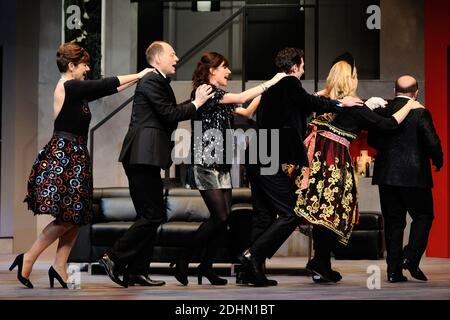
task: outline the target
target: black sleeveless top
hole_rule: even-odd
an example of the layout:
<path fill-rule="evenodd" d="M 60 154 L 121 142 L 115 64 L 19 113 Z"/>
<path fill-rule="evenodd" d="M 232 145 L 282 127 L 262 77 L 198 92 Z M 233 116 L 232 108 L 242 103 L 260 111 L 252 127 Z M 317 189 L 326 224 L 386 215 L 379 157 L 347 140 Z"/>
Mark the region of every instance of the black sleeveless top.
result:
<path fill-rule="evenodd" d="M 102 97 L 117 93 L 117 89 L 120 85 L 119 79 L 116 77 L 112 77 L 99 80 L 87 80 L 83 81 L 79 80 L 69 80 L 64 83 L 65 93 L 65 99 L 60 112 L 54 122 L 54 131 L 61 131 L 71 133 L 80 136 L 87 137 L 91 118 L 91 113 L 88 104 L 88 102 L 98 99 Z"/>

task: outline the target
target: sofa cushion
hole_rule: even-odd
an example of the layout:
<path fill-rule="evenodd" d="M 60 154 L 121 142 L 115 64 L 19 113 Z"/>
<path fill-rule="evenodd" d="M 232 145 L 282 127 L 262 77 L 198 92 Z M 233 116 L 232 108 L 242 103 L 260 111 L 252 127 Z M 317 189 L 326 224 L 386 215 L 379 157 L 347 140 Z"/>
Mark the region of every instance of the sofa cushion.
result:
<path fill-rule="evenodd" d="M 354 230 L 382 230 L 383 228 L 383 221 L 382 214 L 379 212 L 366 211 L 366 212 L 362 211 L 364 212 L 360 212 L 359 222 L 356 226 L 355 224 Z"/>
<path fill-rule="evenodd" d="M 92 225 L 91 234 L 91 242 L 93 246 L 112 246 L 115 242 L 118 239 L 125 233 L 132 224 L 132 222 L 107 222 L 103 223 L 97 223 Z"/>
<path fill-rule="evenodd" d="M 166 190 L 167 194 L 167 196 L 172 197 L 201 197 L 200 193 L 198 189 L 180 188 L 174 188 Z"/>
<path fill-rule="evenodd" d="M 340 244 L 334 250 L 336 259 L 378 259 L 383 258 L 384 254 L 383 234 L 382 230 L 356 230 L 352 232 L 352 233 L 347 246 Z"/>
<path fill-rule="evenodd" d="M 130 197 L 117 197 L 113 198 L 102 198 L 100 201 L 100 205 L 102 214 L 102 218 L 107 221 L 134 221 L 136 218 L 136 212 L 132 201 Z"/>
<path fill-rule="evenodd" d="M 129 188 L 127 187 L 108 187 L 106 188 L 94 188 L 93 194 L 93 198 L 94 202 L 98 202 L 101 198 L 112 197 L 130 197 Z"/>
<path fill-rule="evenodd" d="M 173 247 L 188 246 L 192 242 L 193 236 L 195 232 L 198 228 L 202 222 L 193 222 L 171 221 L 173 222 L 168 222 L 161 225 L 158 232 L 156 242 L 160 246 L 175 246 Z"/>
<path fill-rule="evenodd" d="M 252 204 L 248 203 L 236 203 L 231 205 L 231 212 L 237 212 L 245 214 L 250 214 L 253 212 L 253 208 Z"/>
<path fill-rule="evenodd" d="M 235 188 L 233 189 L 232 190 L 232 204 L 243 203 L 251 204 L 252 203 L 251 194 L 251 190 L 248 188 Z"/>
<path fill-rule="evenodd" d="M 196 191 L 192 193 L 193 195 L 186 194 L 173 196 L 169 193 L 167 200 L 167 221 L 201 222 L 209 218 L 210 214 L 208 209 L 201 196 L 198 190 L 191 190 L 189 191 Z"/>

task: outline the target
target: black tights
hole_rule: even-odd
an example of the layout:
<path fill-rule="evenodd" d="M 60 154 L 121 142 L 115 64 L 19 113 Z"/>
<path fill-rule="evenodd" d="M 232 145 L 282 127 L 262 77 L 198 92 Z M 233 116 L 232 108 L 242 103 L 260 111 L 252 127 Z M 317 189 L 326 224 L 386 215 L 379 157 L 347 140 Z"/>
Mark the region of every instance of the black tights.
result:
<path fill-rule="evenodd" d="M 200 248 L 206 246 L 205 252 L 202 259 L 202 264 L 206 266 L 212 265 L 213 260 L 218 250 L 219 244 L 219 240 L 226 231 L 227 223 L 231 210 L 231 199 L 232 193 L 231 189 L 215 189 L 213 190 L 200 190 L 201 195 L 210 213 L 210 218 L 202 223 L 196 232 L 194 236 L 193 246 L 196 248 Z"/>

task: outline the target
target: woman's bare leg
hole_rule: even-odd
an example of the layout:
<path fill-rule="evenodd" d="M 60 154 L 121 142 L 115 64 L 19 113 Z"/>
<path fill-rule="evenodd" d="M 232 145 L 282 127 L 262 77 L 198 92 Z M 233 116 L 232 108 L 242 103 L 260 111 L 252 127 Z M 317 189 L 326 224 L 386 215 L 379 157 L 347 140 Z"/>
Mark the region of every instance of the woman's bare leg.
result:
<path fill-rule="evenodd" d="M 72 224 L 64 223 L 53 221 L 46 226 L 36 240 L 32 246 L 24 255 L 24 260 L 22 272 L 22 276 L 28 279 L 31 273 L 33 266 L 37 259 L 43 251 L 47 248 L 57 239 L 67 232 L 70 229 L 74 226 Z"/>
<path fill-rule="evenodd" d="M 63 279 L 66 283 L 68 278 L 67 271 L 67 262 L 68 258 L 77 238 L 78 232 L 78 226 L 73 225 L 71 229 L 67 230 L 59 239 L 58 246 L 55 258 L 53 265 L 54 268 L 59 274 Z"/>

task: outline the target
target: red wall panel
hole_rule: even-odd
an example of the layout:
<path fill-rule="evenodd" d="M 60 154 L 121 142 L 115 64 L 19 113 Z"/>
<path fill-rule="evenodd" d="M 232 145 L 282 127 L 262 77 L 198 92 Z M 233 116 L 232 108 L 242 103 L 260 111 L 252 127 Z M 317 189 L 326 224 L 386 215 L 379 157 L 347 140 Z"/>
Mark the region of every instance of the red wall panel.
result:
<path fill-rule="evenodd" d="M 426 92 L 425 101 L 426 106 L 432 113 L 435 126 L 440 137 L 444 153 L 444 166 L 440 173 L 433 173 L 434 185 L 433 193 L 435 209 L 435 216 L 427 250 L 427 256 L 450 258 L 450 211 L 448 197 L 449 199 L 449 172 L 448 168 L 449 154 L 449 130 L 448 126 L 450 121 L 449 87 L 448 48 L 450 44 L 450 0 L 424 0 L 425 12 L 425 28 L 424 32 L 425 40 L 425 88 Z"/>

